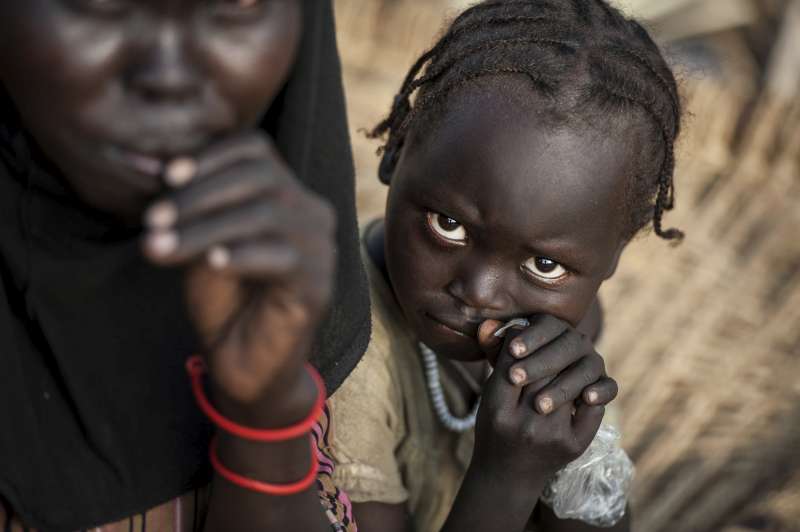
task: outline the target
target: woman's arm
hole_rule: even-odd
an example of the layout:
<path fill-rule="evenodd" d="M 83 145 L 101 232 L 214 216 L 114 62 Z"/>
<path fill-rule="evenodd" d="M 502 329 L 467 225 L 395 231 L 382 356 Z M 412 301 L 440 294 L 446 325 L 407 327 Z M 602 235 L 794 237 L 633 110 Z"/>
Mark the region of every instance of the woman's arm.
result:
<path fill-rule="evenodd" d="M 240 488 L 216 474 L 205 527 L 205 531 L 236 531 L 240 530 L 279 531 L 294 530 L 328 532 L 332 530 L 331 524 L 322 511 L 316 482 L 303 492 L 295 495 L 276 497 Z M 309 437 L 305 436 L 294 440 L 278 443 L 262 443 L 250 442 L 219 432 L 218 449 L 221 461 L 230 469 L 249 477 L 271 483 L 289 483 L 301 478 L 310 470 L 312 457 L 309 448 Z M 299 381 L 293 384 L 289 380 L 285 390 L 275 392 L 275 407 L 269 410 L 270 426 L 287 426 L 304 417 L 312 408 L 316 393 L 315 385 L 301 372 Z"/>
<path fill-rule="evenodd" d="M 309 416 L 319 393 L 305 366 L 319 325 L 329 303 L 333 287 L 335 263 L 335 214 L 329 204 L 299 183 L 267 136 L 257 130 L 219 141 L 194 157 L 173 161 L 166 170 L 166 181 L 176 186 L 146 212 L 145 252 L 155 264 L 187 267 L 186 291 L 190 313 L 205 345 L 212 402 L 218 411 L 234 423 L 255 429 L 272 429 L 294 425 Z M 314 485 L 292 496 L 274 496 L 237 487 L 217 474 L 213 484 L 206 530 L 330 531 Z M 305 477 L 315 459 L 308 435 L 276 443 L 251 442 L 219 430 L 218 456 L 222 466 L 245 478 L 271 484 L 293 483 Z"/>

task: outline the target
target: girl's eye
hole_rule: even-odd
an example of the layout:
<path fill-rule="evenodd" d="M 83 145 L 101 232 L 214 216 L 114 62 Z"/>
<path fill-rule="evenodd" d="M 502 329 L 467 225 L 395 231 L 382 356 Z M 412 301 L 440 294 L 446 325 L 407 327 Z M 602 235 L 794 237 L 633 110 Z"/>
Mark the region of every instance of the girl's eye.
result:
<path fill-rule="evenodd" d="M 560 264 L 546 257 L 533 257 L 524 262 L 522 267 L 531 274 L 538 278 L 547 282 L 551 282 L 559 280 L 565 277 L 568 273 L 566 269 Z"/>
<path fill-rule="evenodd" d="M 461 245 L 465 244 L 467 239 L 466 229 L 456 220 L 439 213 L 431 212 L 427 212 L 427 224 L 436 236 L 450 243 Z"/>

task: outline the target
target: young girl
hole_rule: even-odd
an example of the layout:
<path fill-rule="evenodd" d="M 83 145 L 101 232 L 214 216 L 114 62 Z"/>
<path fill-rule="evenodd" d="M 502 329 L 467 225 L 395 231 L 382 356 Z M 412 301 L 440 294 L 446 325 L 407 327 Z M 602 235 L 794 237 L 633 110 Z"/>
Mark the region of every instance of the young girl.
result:
<path fill-rule="evenodd" d="M 227 429 L 219 431 L 216 448 L 219 463 L 237 476 L 211 475 L 208 451 L 212 427 L 196 404 L 185 368 L 186 359 L 199 352 L 206 355 L 213 406 L 231 422 L 262 432 L 295 424 L 314 412 L 320 393 L 304 361 L 312 359 L 332 393 L 360 358 L 369 336 L 368 298 L 359 256 L 352 187 L 352 172 L 330 0 L 28 0 L 0 3 L 0 424 L 0 526 L 5 530 L 201 530 L 341 530 L 353 525 L 339 513 L 347 506 L 328 480 L 322 477 L 323 507 L 314 480 L 308 430 L 274 442 L 251 441 Z M 267 493 L 255 481 L 286 489 Z"/>
<path fill-rule="evenodd" d="M 385 219 L 367 227 L 364 239 L 373 295 L 373 340 L 362 362 L 331 401 L 336 482 L 352 496 L 361 531 L 516 530 L 591 530 L 580 522 L 558 520 L 546 506 L 537 503 L 549 478 L 587 449 L 616 390 L 591 342 L 597 331 L 597 290 L 613 273 L 625 245 L 651 220 L 657 236 L 679 239 L 679 231 L 662 229 L 662 213 L 672 205 L 673 144 L 679 130 L 680 108 L 674 77 L 644 29 L 600 0 L 504 0 L 479 3 L 458 17 L 435 46 L 418 60 L 406 78 L 387 119 L 376 128 L 373 135 L 387 135 L 379 177 L 390 187 Z M 492 336 L 502 322 L 514 318 L 529 318 L 530 326 L 501 342 Z M 486 380 L 487 358 L 495 370 Z M 627 530 L 625 519 L 615 529 Z"/>

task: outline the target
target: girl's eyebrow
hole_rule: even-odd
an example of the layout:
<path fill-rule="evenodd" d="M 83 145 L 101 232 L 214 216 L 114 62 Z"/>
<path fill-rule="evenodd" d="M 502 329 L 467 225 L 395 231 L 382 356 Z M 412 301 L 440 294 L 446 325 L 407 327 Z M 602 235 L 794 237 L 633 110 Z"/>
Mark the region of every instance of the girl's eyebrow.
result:
<path fill-rule="evenodd" d="M 475 201 L 462 194 L 454 193 L 451 187 L 444 186 L 438 183 L 422 191 L 420 191 L 420 195 L 425 203 L 432 203 L 448 208 L 448 212 L 441 213 L 455 218 L 460 222 L 474 225 L 478 225 L 482 224 L 482 216 L 479 207 Z"/>

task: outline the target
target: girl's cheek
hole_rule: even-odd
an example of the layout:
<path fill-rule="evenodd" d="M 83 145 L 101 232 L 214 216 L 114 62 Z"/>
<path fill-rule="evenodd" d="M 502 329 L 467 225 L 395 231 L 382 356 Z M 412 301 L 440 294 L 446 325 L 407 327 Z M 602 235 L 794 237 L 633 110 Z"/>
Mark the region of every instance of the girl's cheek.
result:
<path fill-rule="evenodd" d="M 529 297 L 520 305 L 527 309 L 532 309 L 529 314 L 549 314 L 567 322 L 576 328 L 590 308 L 597 294 L 597 289 L 594 283 L 583 280 L 575 280 L 571 285 L 567 284 L 559 289 L 549 290 L 538 288 L 529 291 Z"/>

